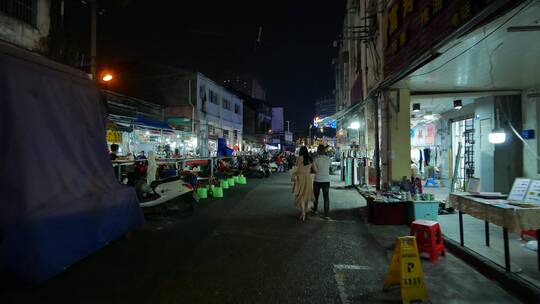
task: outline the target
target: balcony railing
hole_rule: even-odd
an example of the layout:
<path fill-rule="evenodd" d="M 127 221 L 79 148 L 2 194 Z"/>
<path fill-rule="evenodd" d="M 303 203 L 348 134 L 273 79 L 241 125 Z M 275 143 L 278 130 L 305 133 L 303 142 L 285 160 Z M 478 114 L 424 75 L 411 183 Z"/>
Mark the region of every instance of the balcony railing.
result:
<path fill-rule="evenodd" d="M 0 13 L 4 14 L 17 19 L 34 27 L 36 27 L 37 23 L 37 0 L 0 0 Z"/>

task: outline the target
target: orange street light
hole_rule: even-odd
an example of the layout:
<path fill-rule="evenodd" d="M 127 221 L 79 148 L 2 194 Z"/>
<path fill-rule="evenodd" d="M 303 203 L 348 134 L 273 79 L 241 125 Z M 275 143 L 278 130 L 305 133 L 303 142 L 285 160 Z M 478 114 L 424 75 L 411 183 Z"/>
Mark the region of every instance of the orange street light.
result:
<path fill-rule="evenodd" d="M 112 75 L 109 73 L 105 73 L 103 77 L 102 78 L 102 79 L 104 82 L 108 82 L 112 80 L 113 79 L 113 75 Z"/>

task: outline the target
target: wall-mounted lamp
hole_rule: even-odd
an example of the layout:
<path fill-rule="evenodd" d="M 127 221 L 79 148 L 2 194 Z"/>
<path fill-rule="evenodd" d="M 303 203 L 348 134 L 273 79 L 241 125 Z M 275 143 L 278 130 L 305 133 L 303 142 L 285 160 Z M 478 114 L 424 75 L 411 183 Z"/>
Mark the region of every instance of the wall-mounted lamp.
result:
<path fill-rule="evenodd" d="M 504 143 L 506 139 L 506 135 L 505 131 L 501 128 L 496 128 L 492 130 L 492 131 L 488 136 L 489 142 L 495 144 L 497 144 Z"/>
<path fill-rule="evenodd" d="M 458 99 L 459 100 L 455 100 L 453 101 L 454 107 L 454 109 L 458 110 L 462 109 L 462 100 Z"/>
<path fill-rule="evenodd" d="M 495 118 L 496 122 L 496 126 L 488 136 L 488 139 L 490 143 L 496 144 L 500 144 L 505 142 L 506 138 L 506 134 L 504 130 L 505 129 L 500 128 L 499 114 L 499 110 L 500 109 L 496 108 L 496 116 Z"/>
<path fill-rule="evenodd" d="M 352 122 L 349 126 L 350 129 L 359 129 L 360 127 L 360 123 L 356 121 Z"/>

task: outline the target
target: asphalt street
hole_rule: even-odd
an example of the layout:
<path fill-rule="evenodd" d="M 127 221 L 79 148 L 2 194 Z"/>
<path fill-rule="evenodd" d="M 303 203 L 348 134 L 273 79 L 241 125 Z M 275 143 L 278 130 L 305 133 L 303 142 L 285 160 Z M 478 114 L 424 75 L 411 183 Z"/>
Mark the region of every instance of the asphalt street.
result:
<path fill-rule="evenodd" d="M 312 214 L 304 223 L 297 220 L 298 212 L 293 206 L 289 174 L 281 173 L 266 179 L 250 179 L 247 185 L 239 185 L 225 192 L 225 198 L 200 200 L 192 216 L 182 219 L 166 216 L 152 217 L 144 229 L 134 232 L 132 236 L 112 243 L 41 286 L 7 290 L 2 298 L 10 303 L 329 303 L 400 303 L 399 291 L 383 292 L 382 287 L 396 233 L 406 232 L 406 226 L 395 230 L 366 224 L 362 216 L 362 202 L 357 192 L 351 189 L 331 189 L 331 221 Z M 517 301 L 496 284 L 482 276 L 454 257 L 449 255 L 434 266 L 424 260 L 429 299 L 434 303 L 516 303 Z"/>

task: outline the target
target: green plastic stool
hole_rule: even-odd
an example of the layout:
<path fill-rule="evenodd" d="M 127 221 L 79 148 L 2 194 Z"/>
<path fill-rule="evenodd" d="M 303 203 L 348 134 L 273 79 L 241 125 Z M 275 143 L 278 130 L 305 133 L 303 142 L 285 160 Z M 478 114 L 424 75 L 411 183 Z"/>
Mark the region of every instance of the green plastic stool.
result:
<path fill-rule="evenodd" d="M 234 178 L 228 178 L 228 183 L 230 188 L 231 187 L 235 185 Z"/>
<path fill-rule="evenodd" d="M 229 185 L 228 180 L 223 180 L 220 182 L 221 188 L 226 189 L 230 188 L 229 187 Z"/>
<path fill-rule="evenodd" d="M 239 176 L 233 176 L 233 177 L 235 183 L 239 183 Z"/>
<path fill-rule="evenodd" d="M 218 198 L 223 198 L 224 194 L 223 196 L 223 188 L 221 187 L 214 187 L 213 192 L 213 197 Z"/>
<path fill-rule="evenodd" d="M 215 185 L 210 185 L 210 188 L 213 192 L 215 188 Z"/>
<path fill-rule="evenodd" d="M 242 176 L 240 176 L 239 179 L 238 183 L 241 184 L 247 184 L 247 180 L 246 177 Z"/>
<path fill-rule="evenodd" d="M 201 187 L 197 188 L 197 195 L 200 199 L 204 199 L 208 198 L 208 189 L 204 187 Z"/>

